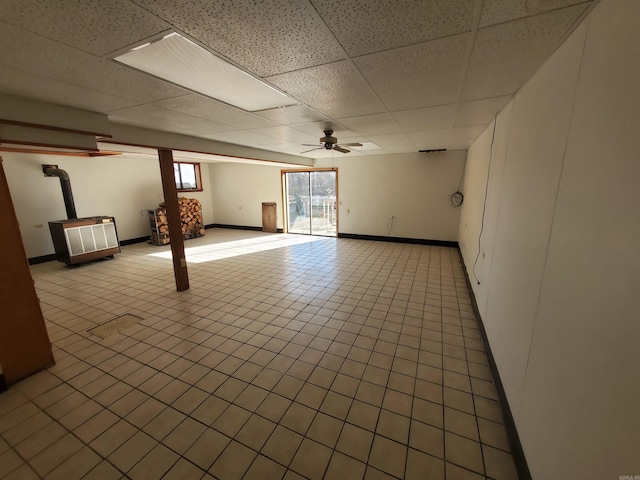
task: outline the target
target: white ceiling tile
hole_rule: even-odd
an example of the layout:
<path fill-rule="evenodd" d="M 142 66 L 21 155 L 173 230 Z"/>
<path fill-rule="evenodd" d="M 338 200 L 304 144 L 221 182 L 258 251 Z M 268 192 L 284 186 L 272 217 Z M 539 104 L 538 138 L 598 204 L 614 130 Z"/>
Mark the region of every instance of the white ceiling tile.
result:
<path fill-rule="evenodd" d="M 417 152 L 416 148 L 412 144 L 408 143 L 410 144 L 406 144 L 394 147 L 393 149 L 383 149 L 369 152 L 365 152 L 365 154 L 370 155 L 386 155 L 404 153 L 413 153 Z"/>
<path fill-rule="evenodd" d="M 192 94 L 153 103 L 154 105 L 163 108 L 228 125 L 236 128 L 245 129 L 268 127 L 277 125 L 275 123 L 261 117 L 199 94 Z"/>
<path fill-rule="evenodd" d="M 109 119 L 114 122 L 123 124 L 132 125 L 148 128 L 161 130 L 196 136 L 200 136 L 213 132 L 228 131 L 234 128 L 226 125 L 164 109 L 151 105 L 143 105 L 121 110 L 109 114 Z"/>
<path fill-rule="evenodd" d="M 122 48 L 168 29 L 170 25 L 144 9 L 126 0 L 61 0 L 49 1 L 27 0 L 3 0 L 0 12 L 0 20 L 84 51 L 100 56 Z"/>
<path fill-rule="evenodd" d="M 224 142 L 242 145 L 253 146 L 261 146 L 272 145 L 275 143 L 273 138 L 254 132 L 246 130 L 237 130 L 239 131 L 221 132 L 217 132 L 202 135 L 203 137 Z"/>
<path fill-rule="evenodd" d="M 310 134 L 315 135 L 319 138 L 323 136 L 323 131 L 326 129 L 331 129 L 335 130 L 337 126 L 334 122 L 328 121 L 320 121 L 318 122 L 306 122 L 298 124 L 294 124 L 290 125 L 290 127 Z"/>
<path fill-rule="evenodd" d="M 139 4 L 229 59 L 257 75 L 267 76 L 335 61 L 344 58 L 343 51 L 310 3 L 297 0 L 263 0 L 259 1 L 243 0 L 232 2 L 225 1 L 195 0 L 177 2 L 172 0 L 136 0 Z"/>
<path fill-rule="evenodd" d="M 356 147 L 351 150 L 359 156 L 366 155 L 382 155 L 396 153 L 409 153 L 417 151 L 415 147 L 411 141 L 407 141 L 406 143 L 397 145 L 387 148 L 380 147 L 379 149 L 371 150 L 362 150 Z"/>
<path fill-rule="evenodd" d="M 20 96 L 48 102 L 102 113 L 106 113 L 113 109 L 120 109 L 135 106 L 139 102 L 103 93 L 40 76 L 35 74 L 3 66 L 0 78 L 0 91 Z"/>
<path fill-rule="evenodd" d="M 291 106 L 278 108 L 254 112 L 257 115 L 281 124 L 288 125 L 299 123 L 322 121 L 327 121 L 328 118 L 316 112 L 312 109 L 304 105 L 295 105 Z"/>
<path fill-rule="evenodd" d="M 387 153 L 405 153 L 416 152 L 417 150 L 414 145 L 412 145 L 409 143 L 396 147 L 394 147 L 392 151 L 388 151 Z"/>
<path fill-rule="evenodd" d="M 471 100 L 513 94 L 535 71 L 556 48 L 567 32 L 588 6 L 579 5 L 482 29 L 478 31 L 461 100 Z"/>
<path fill-rule="evenodd" d="M 352 151 L 363 152 L 371 152 L 379 150 L 381 150 L 380 146 L 372 142 L 368 141 L 362 141 L 360 146 L 353 146 L 348 148 L 352 150 Z"/>
<path fill-rule="evenodd" d="M 356 151 L 357 150 L 352 148 L 349 152 L 345 153 L 335 151 L 334 158 L 341 158 L 337 156 L 344 156 L 347 160 L 350 158 L 361 156 L 366 156 L 374 154 L 378 150 L 368 152 L 364 152 Z"/>
<path fill-rule="evenodd" d="M 371 142 L 368 136 L 359 135 L 355 134 L 357 135 L 351 136 L 341 135 L 338 139 L 338 144 L 355 143 L 362 143 L 365 148 L 357 147 L 353 147 L 362 150 L 366 150 L 366 148 L 374 148 L 371 146 L 373 142 Z"/>
<path fill-rule="evenodd" d="M 335 158 L 337 158 L 339 154 L 340 155 L 344 155 L 346 159 L 352 158 L 355 157 L 364 156 L 375 155 L 380 150 L 366 151 L 356 151 L 356 149 L 351 149 L 350 151 L 345 154 L 336 151 L 334 157 Z"/>
<path fill-rule="evenodd" d="M 479 26 L 483 27 L 500 23 L 511 21 L 522 18 L 581 3 L 585 3 L 585 0 L 485 0 L 484 3 Z"/>
<path fill-rule="evenodd" d="M 407 133 L 407 135 L 415 147 L 415 150 L 447 148 L 452 129 L 441 129 L 437 130 Z"/>
<path fill-rule="evenodd" d="M 449 140 L 447 146 L 448 149 L 465 149 L 470 147 L 475 140 L 487 127 L 486 125 L 478 125 L 469 127 L 455 128 L 451 130 Z"/>
<path fill-rule="evenodd" d="M 297 130 L 287 126 L 280 125 L 271 127 L 254 129 L 250 131 L 263 135 L 275 138 L 282 142 L 293 143 L 300 146 L 303 143 L 316 143 L 317 139 L 314 135 Z"/>
<path fill-rule="evenodd" d="M 326 127 L 332 127 L 339 142 L 372 142 L 382 148 L 368 152 L 353 150 L 351 156 L 409 151 L 428 148 L 466 148 L 484 125 L 515 90 L 521 86 L 557 46 L 575 22 L 594 3 L 575 0 L 484 0 L 483 25 L 498 24 L 479 29 L 465 86 L 461 85 L 470 48 L 470 22 L 481 0 L 133 0 L 4 0 L 0 9 L 0 91 L 61 104 L 108 113 L 121 122 L 295 154 L 305 149 L 298 143 L 317 143 Z M 98 57 L 166 29 L 170 25 L 255 74 L 268 75 L 272 83 L 304 103 L 288 108 L 266 110 L 252 114 Z M 298 133 L 313 140 L 302 142 Z M 290 129 L 268 128 L 286 124 Z M 345 50 L 355 58 L 345 60 Z"/>
<path fill-rule="evenodd" d="M 387 113 L 378 114 L 338 119 L 340 123 L 353 131 L 363 135 L 377 135 L 397 133 L 402 131 L 393 117 Z"/>
<path fill-rule="evenodd" d="M 323 114 L 333 118 L 349 117 L 384 112 L 384 107 L 353 65 L 348 60 L 269 77 L 267 80 L 277 87 Z"/>
<path fill-rule="evenodd" d="M 318 12 L 351 57 L 382 51 L 470 31 L 472 26 L 477 0 L 380 0 L 365 2 L 358 0 L 311 0 Z"/>
<path fill-rule="evenodd" d="M 464 140 L 450 141 L 447 145 L 447 150 L 466 150 L 470 148 L 474 141 L 473 139 L 468 139 Z"/>
<path fill-rule="evenodd" d="M 313 151 L 303 154 L 303 156 L 311 158 L 339 158 L 346 155 L 336 151 L 323 149 Z"/>
<path fill-rule="evenodd" d="M 411 150 L 414 150 L 413 145 L 411 141 L 405 133 L 394 133 L 396 134 L 372 135 L 368 136 L 369 140 L 384 149 L 389 148 L 393 148 L 393 149 L 407 145 L 411 146 Z"/>
<path fill-rule="evenodd" d="M 336 167 L 338 162 L 343 160 L 347 161 L 351 158 L 361 156 L 373 155 L 380 150 L 376 150 L 364 152 L 359 152 L 352 148 L 348 153 L 344 153 L 337 151 L 333 150 L 319 149 L 319 150 L 312 151 L 303 155 L 306 157 L 317 159 L 323 158 L 332 159 L 336 162 Z"/>
<path fill-rule="evenodd" d="M 472 38 L 470 34 L 461 34 L 420 44 L 357 58 L 354 62 L 385 105 L 391 111 L 435 105 L 453 103 L 457 101 L 465 70 L 467 54 Z"/>
<path fill-rule="evenodd" d="M 460 103 L 457 110 L 454 123 L 454 127 L 460 127 L 478 125 L 485 125 L 491 122 L 495 116 L 508 102 L 513 97 L 509 96 L 496 97 Z"/>
<path fill-rule="evenodd" d="M 303 151 L 307 150 L 311 147 L 301 147 L 301 145 L 297 143 L 279 143 L 277 147 L 277 151 L 281 152 L 295 155 L 299 155 Z"/>
<path fill-rule="evenodd" d="M 73 85 L 142 102 L 155 101 L 191 93 L 184 89 L 107 60 L 101 59 L 76 49 L 3 23 L 0 33 L 0 64 Z"/>
<path fill-rule="evenodd" d="M 455 118 L 456 108 L 456 104 L 451 104 L 403 111 L 392 113 L 404 132 L 419 132 L 423 131 L 443 129 L 452 127 Z"/>

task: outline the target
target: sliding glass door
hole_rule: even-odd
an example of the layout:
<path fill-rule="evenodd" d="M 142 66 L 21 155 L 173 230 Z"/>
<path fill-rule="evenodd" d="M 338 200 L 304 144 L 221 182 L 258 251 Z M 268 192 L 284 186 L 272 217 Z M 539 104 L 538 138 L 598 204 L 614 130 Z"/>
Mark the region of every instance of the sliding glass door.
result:
<path fill-rule="evenodd" d="M 284 183 L 287 223 L 289 233 L 295 233 L 312 235 L 337 236 L 337 220 L 336 216 L 337 206 L 336 170 L 328 171 L 306 171 L 284 172 Z"/>
<path fill-rule="evenodd" d="M 311 234 L 310 197 L 311 190 L 310 183 L 310 172 L 286 172 L 285 179 L 287 204 L 288 233 Z"/>

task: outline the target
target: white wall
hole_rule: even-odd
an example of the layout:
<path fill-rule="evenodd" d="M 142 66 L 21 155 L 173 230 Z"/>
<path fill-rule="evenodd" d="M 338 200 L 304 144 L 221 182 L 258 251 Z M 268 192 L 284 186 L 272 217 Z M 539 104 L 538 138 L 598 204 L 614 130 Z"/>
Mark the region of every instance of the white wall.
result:
<path fill-rule="evenodd" d="M 106 157 L 82 158 L 31 154 L 3 153 L 4 165 L 28 258 L 52 254 L 54 250 L 48 227 L 48 221 L 66 219 L 66 214 L 59 179 L 54 177 L 45 177 L 41 168 L 41 164 L 56 164 L 69 174 L 78 217 L 109 215 L 115 217 L 120 241 L 149 235 L 149 225 L 146 215 L 141 215 L 141 211 L 156 208 L 163 199 L 158 160 L 152 157 L 128 157 L 124 155 Z M 196 198 L 202 202 L 205 225 L 213 222 L 213 212 L 209 182 L 208 163 L 201 165 L 204 191 L 184 194 L 190 198 Z"/>
<path fill-rule="evenodd" d="M 416 153 L 392 155 L 342 157 L 331 159 L 315 160 L 315 168 L 338 167 L 339 232 L 344 233 L 453 241 L 457 240 L 460 209 L 449 206 L 449 197 L 458 187 L 462 174 L 466 151 L 454 151 L 433 155 Z M 243 226 L 262 226 L 261 202 L 277 202 L 278 228 L 283 228 L 281 167 L 224 163 L 210 164 L 213 210 L 216 223 Z M 388 221 L 391 216 L 395 217 L 392 224 Z"/>
<path fill-rule="evenodd" d="M 452 241 L 457 241 L 460 209 L 449 206 L 449 196 L 457 190 L 461 179 L 466 151 L 453 151 L 437 154 L 412 153 L 392 155 L 355 156 L 341 155 L 332 159 L 316 159 L 315 167 L 338 167 L 339 232 L 342 233 Z M 390 216 L 395 217 L 391 224 Z"/>
<path fill-rule="evenodd" d="M 265 165 L 222 163 L 213 163 L 209 166 L 213 214 L 216 224 L 257 227 L 262 227 L 262 202 L 277 202 L 277 228 L 283 228 L 281 173 L 282 167 Z"/>
<path fill-rule="evenodd" d="M 469 149 L 459 240 L 491 346 L 534 480 L 617 478 L 622 475 L 640 475 L 640 394 L 638 340 L 640 336 L 640 252 L 636 244 L 640 234 L 640 163 L 637 156 L 640 68 L 640 42 L 636 31 L 640 20 L 640 3 L 635 0 L 602 0 L 592 13 L 497 117 L 494 142 L 492 124 Z M 489 180 L 480 250 L 478 245 L 488 172 Z"/>

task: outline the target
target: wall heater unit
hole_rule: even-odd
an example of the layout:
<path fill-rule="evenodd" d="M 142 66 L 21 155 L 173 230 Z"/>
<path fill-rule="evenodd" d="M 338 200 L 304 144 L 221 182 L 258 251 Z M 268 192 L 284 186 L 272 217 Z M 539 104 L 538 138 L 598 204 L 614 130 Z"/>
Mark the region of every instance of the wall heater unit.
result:
<path fill-rule="evenodd" d="M 120 253 L 120 249 L 114 217 L 100 216 L 87 218 L 62 220 L 49 222 L 49 226 L 56 253 L 57 260 L 70 265 L 82 263 L 106 257 L 112 257 L 116 253 Z"/>

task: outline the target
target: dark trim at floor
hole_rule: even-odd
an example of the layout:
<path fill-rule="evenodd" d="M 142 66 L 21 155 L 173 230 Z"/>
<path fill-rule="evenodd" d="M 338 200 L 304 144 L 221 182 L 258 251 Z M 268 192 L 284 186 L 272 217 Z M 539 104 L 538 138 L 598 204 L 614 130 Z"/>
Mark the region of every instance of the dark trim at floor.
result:
<path fill-rule="evenodd" d="M 258 231 L 262 231 L 262 227 L 252 226 L 233 225 L 225 224 L 221 224 L 216 223 L 205 226 L 205 228 L 215 228 L 236 229 L 243 230 Z"/>
<path fill-rule="evenodd" d="M 8 390 L 8 386 L 6 382 L 6 380 L 4 374 L 0 373 L 0 393 L 2 393 Z"/>
<path fill-rule="evenodd" d="M 29 265 L 35 265 L 44 263 L 52 261 L 55 261 L 57 258 L 56 254 L 48 254 L 50 255 L 45 255 L 36 257 L 28 258 L 28 261 Z"/>
<path fill-rule="evenodd" d="M 35 265 L 57 260 L 56 254 L 50 254 L 46 255 L 28 258 L 29 265 Z M 130 245 L 147 242 L 149 239 L 148 235 L 144 237 L 141 237 L 119 241 L 119 246 L 125 246 Z"/>
<path fill-rule="evenodd" d="M 139 237 L 131 239 L 125 240 L 123 240 L 119 242 L 120 246 L 124 246 L 136 244 L 140 243 L 144 243 L 148 241 L 149 241 L 149 236 L 144 236 L 146 237 Z"/>
<path fill-rule="evenodd" d="M 263 231 L 262 227 L 237 225 L 221 224 L 213 223 L 215 224 L 211 224 L 205 225 L 205 229 L 216 228 L 236 229 L 241 230 L 259 231 Z M 276 233 L 283 233 L 283 228 L 278 228 Z"/>
<path fill-rule="evenodd" d="M 458 248 L 459 245 L 457 241 L 449 241 L 425 239 L 421 239 L 401 237 L 393 237 L 369 235 L 342 233 L 338 233 L 338 238 L 366 240 L 390 242 L 414 244 L 438 246 L 447 247 Z"/>
<path fill-rule="evenodd" d="M 461 250 L 458 247 L 458 251 L 471 301 L 473 310 L 478 320 L 479 330 L 481 334 L 485 348 L 490 369 L 499 399 L 499 403 L 503 414 L 510 446 L 518 476 L 520 480 L 532 480 L 532 478 L 514 420 L 498 370 L 497 365 L 493 356 L 484 325 L 482 318 L 480 314 Z"/>

